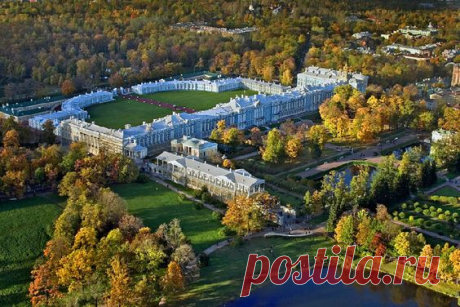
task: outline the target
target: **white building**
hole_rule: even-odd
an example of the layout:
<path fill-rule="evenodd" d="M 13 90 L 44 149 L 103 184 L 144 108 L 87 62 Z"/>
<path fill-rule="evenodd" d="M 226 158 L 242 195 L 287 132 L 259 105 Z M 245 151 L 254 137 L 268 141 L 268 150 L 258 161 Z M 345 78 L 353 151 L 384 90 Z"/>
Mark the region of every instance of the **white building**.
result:
<path fill-rule="evenodd" d="M 54 126 L 58 126 L 59 123 L 65 119 L 76 118 L 84 120 L 88 118 L 88 113 L 83 109 L 94 104 L 104 103 L 110 101 L 114 100 L 112 92 L 100 91 L 96 91 L 88 94 L 80 95 L 74 97 L 67 100 L 62 103 L 62 110 L 60 111 L 50 113 L 36 116 L 29 119 L 29 126 L 33 128 L 41 130 L 43 129 L 43 125 L 46 121 L 50 120 L 53 122 Z"/>
<path fill-rule="evenodd" d="M 201 139 L 194 138 L 189 136 L 184 136 L 180 139 L 175 139 L 171 141 L 171 150 L 173 153 L 182 154 L 190 156 L 194 156 L 203 160 L 205 160 L 214 155 L 218 155 L 218 144 Z"/>
<path fill-rule="evenodd" d="M 224 168 L 199 161 L 195 158 L 190 156 L 182 156 L 168 152 L 164 152 L 155 158 L 155 163 L 149 164 L 150 171 L 163 178 L 193 189 L 200 189 L 204 186 L 206 186 L 210 194 L 214 197 L 222 201 L 232 200 L 237 195 L 249 196 L 264 191 L 265 181 L 255 177 L 243 169 L 233 170 Z"/>
<path fill-rule="evenodd" d="M 344 84 L 349 84 L 361 91 L 365 91 L 368 77 L 358 74 L 352 74 L 314 67 L 298 76 L 298 86 L 292 89 L 277 84 L 241 78 L 227 79 L 212 82 L 206 81 L 179 81 L 144 83 L 133 87 L 133 91 L 142 94 L 158 91 L 179 90 L 200 90 L 213 91 L 228 90 L 242 87 L 269 93 L 249 96 L 236 97 L 225 103 L 217 105 L 211 109 L 194 113 L 176 113 L 136 126 L 126 125 L 125 129 L 113 130 L 84 122 L 85 117 L 74 116 L 70 119 L 62 121 L 56 128 L 57 135 L 61 137 L 62 143 L 70 143 L 76 141 L 88 141 L 91 146 L 90 152 L 97 153 L 100 148 L 113 145 L 113 151 L 120 152 L 132 158 L 143 158 L 148 154 L 152 155 L 168 148 L 174 139 L 181 139 L 185 136 L 196 138 L 208 138 L 219 120 L 224 120 L 228 126 L 235 126 L 241 130 L 276 123 L 295 116 L 300 116 L 308 112 L 316 111 L 325 99 L 332 97 L 334 89 L 338 86 Z M 77 110 L 83 111 L 78 103 Z"/>
<path fill-rule="evenodd" d="M 349 84 L 363 93 L 365 91 L 368 84 L 368 77 L 361 74 L 355 73 L 349 73 L 345 71 L 340 71 L 312 66 L 307 68 L 304 72 L 297 75 L 297 87 L 320 86 L 325 86 L 332 85 L 337 86 L 347 84 Z"/>

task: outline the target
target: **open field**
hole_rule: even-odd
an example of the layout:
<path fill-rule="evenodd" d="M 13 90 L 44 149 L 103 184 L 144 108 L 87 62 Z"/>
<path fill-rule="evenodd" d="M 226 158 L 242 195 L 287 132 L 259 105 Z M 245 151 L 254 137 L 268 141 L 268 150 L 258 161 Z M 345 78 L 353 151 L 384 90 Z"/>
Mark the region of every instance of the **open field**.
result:
<path fill-rule="evenodd" d="M 200 252 L 212 245 L 225 239 L 225 237 L 219 234 L 217 230 L 221 227 L 221 223 L 213 218 L 209 209 L 195 209 L 193 202 L 187 200 L 181 201 L 176 193 L 150 180 L 149 182 L 144 184 L 136 183 L 113 186 L 112 189 L 127 201 L 129 212 L 143 219 L 145 225 L 149 227 L 154 231 L 163 223 L 167 223 L 177 217 L 181 222 L 181 226 L 185 234 L 191 241 L 196 253 Z"/>
<path fill-rule="evenodd" d="M 138 125 L 142 124 L 143 121 L 150 122 L 154 119 L 163 117 L 172 113 L 172 111 L 166 108 L 162 108 L 157 106 L 119 98 L 112 102 L 90 106 L 87 110 L 90 116 L 89 121 L 95 121 L 96 124 L 102 126 L 115 129 L 124 128 L 124 124 Z"/>
<path fill-rule="evenodd" d="M 5 202 L 0 204 L 0 306 L 29 306 L 29 300 L 27 296 L 30 280 L 30 273 L 36 259 L 41 255 L 50 234 L 54 220 L 58 217 L 62 209 L 58 207 L 65 204 L 63 202 L 58 205 L 54 202 L 61 202 L 61 199 L 51 196 L 49 197 L 36 197 L 22 200 Z"/>
<path fill-rule="evenodd" d="M 453 197 L 460 197 L 460 192 L 453 188 L 454 187 L 447 186 L 445 186 L 440 189 L 435 191 L 432 195 L 444 196 Z"/>
<path fill-rule="evenodd" d="M 210 256 L 209 266 L 201 269 L 201 276 L 199 281 L 190 285 L 188 291 L 180 297 L 181 301 L 176 304 L 178 306 L 220 306 L 226 301 L 239 296 L 249 254 L 253 253 L 265 255 L 272 261 L 277 257 L 283 255 L 290 256 L 293 261 L 297 260 L 297 257 L 304 254 L 316 255 L 317 249 L 332 246 L 332 241 L 321 237 L 306 237 L 302 238 L 256 238 L 249 241 L 238 247 L 228 246 L 218 250 Z M 252 286 L 253 290 L 261 286 Z"/>
<path fill-rule="evenodd" d="M 164 102 L 179 106 L 182 106 L 197 110 L 205 110 L 209 109 L 213 107 L 219 103 L 225 103 L 236 96 L 239 95 L 239 96 L 246 95 L 248 96 L 257 94 L 257 92 L 250 90 L 245 90 L 241 89 L 241 90 L 228 91 L 219 93 L 208 92 L 202 91 L 177 91 L 161 92 L 145 95 L 143 96 L 145 97 L 162 102 Z"/>

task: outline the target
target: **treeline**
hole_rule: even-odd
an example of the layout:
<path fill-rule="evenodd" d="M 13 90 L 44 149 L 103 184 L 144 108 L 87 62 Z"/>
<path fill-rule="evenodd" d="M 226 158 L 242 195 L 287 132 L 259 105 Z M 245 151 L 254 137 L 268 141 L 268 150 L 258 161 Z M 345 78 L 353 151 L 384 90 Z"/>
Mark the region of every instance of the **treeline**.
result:
<path fill-rule="evenodd" d="M 406 11 L 418 5 L 412 1 L 322 1 L 279 1 L 277 6 L 270 1 L 211 1 L 207 0 L 170 2 L 162 0 L 148 1 L 66 1 L 48 0 L 35 3 L 0 2 L 0 34 L 2 46 L 9 46 L 0 50 L 0 85 L 4 87 L 5 99 L 23 98 L 48 94 L 48 87 L 58 88 L 67 80 L 73 83 L 75 91 L 87 91 L 100 85 L 125 86 L 142 81 L 175 75 L 188 71 L 204 69 L 219 70 L 225 73 L 280 81 L 285 84 L 291 84 L 295 75 L 304 65 L 305 52 L 311 47 L 306 63 L 339 69 L 348 61 L 350 69 L 365 72 L 383 85 L 406 82 L 398 76 L 422 77 L 442 68 L 436 63 L 428 64 L 413 75 L 413 65 L 389 62 L 387 58 L 376 58 L 344 54 L 339 42 L 356 30 L 376 30 L 380 32 L 394 30 L 400 25 L 427 26 L 430 21 L 440 28 L 441 38 L 449 42 L 456 40 L 454 12 L 445 10 L 427 11 Z M 256 25 L 257 29 L 249 39 L 225 37 L 213 34 L 199 34 L 193 31 L 172 29 L 171 24 L 192 21 L 206 21 L 211 25 L 230 28 Z M 354 12 L 365 21 L 348 23 L 347 18 Z M 376 15 L 381 19 L 376 24 L 365 19 Z M 392 65 L 388 70 L 385 63 Z"/>
<path fill-rule="evenodd" d="M 2 146 L 0 150 L 0 190 L 10 197 L 22 198 L 27 192 L 34 193 L 44 188 L 56 190 L 60 181 L 64 180 L 61 190 L 66 188 L 75 192 L 82 184 L 94 188 L 107 184 L 128 182 L 136 179 L 138 175 L 138 169 L 131 160 L 125 156 L 102 151 L 98 156 L 88 156 L 85 143 L 73 143 L 68 151 L 55 143 L 54 127 L 51 122 L 46 122 L 44 130 L 36 135 L 34 131 L 18 124 L 11 117 L 5 120 L 0 120 L 0 130 L 2 137 Z M 32 138 L 43 143 L 39 146 L 28 146 Z M 90 179 L 92 184 L 87 183 Z"/>
<path fill-rule="evenodd" d="M 437 275 L 441 280 L 448 282 L 458 282 L 460 279 L 460 249 L 450 246 L 446 242 L 442 248 L 439 244 L 433 247 L 429 244 L 427 244 L 423 234 L 414 232 L 403 232 L 401 227 L 392 222 L 385 206 L 379 204 L 375 217 L 369 215 L 366 211 L 362 210 L 356 213 L 342 216 L 335 229 L 335 239 L 340 243 L 346 245 L 357 245 L 360 253 L 378 256 L 382 256 L 385 262 L 388 258 L 402 256 L 423 256 L 427 257 L 425 268 L 429 270 L 433 256 L 439 256 L 440 258 Z M 411 266 L 405 269 L 413 274 L 415 268 Z"/>
<path fill-rule="evenodd" d="M 66 174 L 59 187 L 60 194 L 68 197 L 67 204 L 62 214 L 56 221 L 52 238 L 47 244 L 42 258 L 38 259 L 32 273 L 32 282 L 29 288 L 29 295 L 33 306 L 91 305 L 124 306 L 149 306 L 158 305 L 160 301 L 173 296 L 184 289 L 186 283 L 198 277 L 199 269 L 192 247 L 183 232 L 177 219 L 173 220 L 168 224 L 161 224 L 156 231 L 144 226 L 142 220 L 128 213 L 125 201 L 105 186 L 114 182 L 131 182 L 136 178 L 129 169 L 129 165 L 120 161 L 114 161 L 113 157 L 103 152 L 95 157 L 80 157 L 81 144 L 75 144 L 65 159 L 65 166 L 75 164 L 74 170 Z"/>
<path fill-rule="evenodd" d="M 339 218 L 343 212 L 360 208 L 366 208 L 375 209 L 378 204 L 391 204 L 398 200 L 402 200 L 406 198 L 412 193 L 416 193 L 420 188 L 427 187 L 435 183 L 437 179 L 435 162 L 426 158 L 422 163 L 422 155 L 421 150 L 416 148 L 405 152 L 400 163 L 396 166 L 396 158 L 392 155 L 384 158 L 373 174 L 369 167 L 365 166 L 360 167 L 358 174 L 352 178 L 351 182 L 347 185 L 344 172 L 332 171 L 323 178 L 320 189 L 316 190 L 313 194 L 307 191 L 304 198 L 306 208 L 307 212 L 314 214 L 322 213 L 327 208 L 329 212 L 327 224 L 327 230 L 333 231 Z"/>
<path fill-rule="evenodd" d="M 348 85 L 337 87 L 334 91 L 335 95 L 330 99 L 326 100 L 319 108 L 320 114 L 325 126 L 334 138 L 350 138 L 366 141 L 372 141 L 379 133 L 400 128 L 411 128 L 423 131 L 430 131 L 437 127 L 438 121 L 441 127 L 448 128 L 457 125 L 458 120 L 455 116 L 459 112 L 439 102 L 433 110 L 429 110 L 425 101 L 417 98 L 419 92 L 415 86 L 409 85 L 404 87 L 397 85 L 385 92 L 378 86 L 368 86 L 367 96 Z"/>

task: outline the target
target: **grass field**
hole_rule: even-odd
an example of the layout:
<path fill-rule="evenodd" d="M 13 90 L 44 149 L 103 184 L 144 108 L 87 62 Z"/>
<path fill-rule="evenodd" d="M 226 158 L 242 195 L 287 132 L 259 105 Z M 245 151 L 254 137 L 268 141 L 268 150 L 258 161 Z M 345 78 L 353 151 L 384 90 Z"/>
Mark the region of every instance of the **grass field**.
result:
<path fill-rule="evenodd" d="M 297 256 L 305 254 L 316 255 L 317 249 L 332 246 L 332 241 L 319 237 L 306 237 L 302 238 L 256 238 L 247 242 L 243 245 L 239 247 L 228 246 L 217 251 L 210 256 L 210 261 L 209 266 L 201 269 L 200 278 L 198 282 L 191 284 L 187 292 L 179 298 L 182 300 L 173 305 L 182 306 L 220 306 L 227 301 L 238 296 L 241 289 L 243 279 L 249 254 L 253 253 L 265 255 L 272 261 L 277 257 L 283 255 L 291 256 L 292 261 L 297 260 Z M 253 290 L 261 286 L 253 286 Z"/>
<path fill-rule="evenodd" d="M 88 121 L 94 121 L 97 125 L 115 129 L 124 128 L 125 124 L 138 125 L 142 124 L 143 121 L 150 122 L 154 119 L 163 117 L 167 115 L 172 114 L 172 110 L 166 108 L 162 108 L 154 105 L 146 104 L 134 101 L 121 99 L 117 99 L 116 101 L 107 103 L 94 105 L 86 109 L 91 117 Z"/>
<path fill-rule="evenodd" d="M 136 183 L 112 186 L 112 189 L 127 201 L 129 212 L 143 219 L 145 225 L 155 231 L 162 223 L 167 223 L 174 218 L 178 218 L 181 222 L 182 229 L 186 235 L 191 241 L 196 253 L 200 252 L 212 245 L 225 239 L 225 237 L 218 234 L 218 230 L 221 226 L 220 222 L 212 218 L 210 209 L 195 209 L 192 201 L 180 201 L 177 194 L 166 188 L 152 181 L 144 184 Z"/>
<path fill-rule="evenodd" d="M 174 105 L 188 107 L 197 110 L 205 110 L 209 109 L 213 107 L 219 103 L 225 103 L 238 95 L 240 96 L 245 95 L 249 96 L 257 94 L 257 92 L 250 90 L 245 90 L 241 89 L 241 90 L 228 91 L 219 93 L 208 92 L 202 91 L 178 91 L 162 92 L 151 94 L 145 95 L 145 97 L 162 102 L 170 103 Z"/>
<path fill-rule="evenodd" d="M 54 201 L 60 202 L 63 200 L 50 196 L 49 198 L 39 197 L 16 201 L 11 201 L 0 204 L 0 306 L 29 306 L 29 300 L 27 296 L 30 280 L 30 273 L 36 259 L 41 255 L 47 241 L 54 221 L 61 212 L 61 208 Z"/>
<path fill-rule="evenodd" d="M 435 191 L 432 195 L 444 196 L 453 197 L 460 197 L 460 192 L 453 188 L 449 186 L 444 186 L 444 187 L 440 189 Z"/>

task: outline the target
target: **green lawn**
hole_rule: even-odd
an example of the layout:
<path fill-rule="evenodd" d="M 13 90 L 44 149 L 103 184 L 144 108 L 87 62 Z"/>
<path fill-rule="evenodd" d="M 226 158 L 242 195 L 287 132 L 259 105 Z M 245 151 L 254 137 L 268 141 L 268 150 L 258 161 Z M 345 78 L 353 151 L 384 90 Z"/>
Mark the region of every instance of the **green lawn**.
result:
<path fill-rule="evenodd" d="M 186 235 L 191 241 L 196 252 L 200 252 L 212 245 L 225 239 L 225 237 L 219 235 L 217 230 L 221 227 L 220 222 L 212 218 L 210 210 L 204 208 L 199 210 L 194 207 L 193 202 L 189 201 L 180 201 L 177 194 L 166 188 L 152 181 L 142 184 L 136 183 L 112 186 L 112 189 L 127 201 L 129 212 L 143 219 L 145 225 L 155 231 L 162 223 L 167 223 L 176 217 L 181 221 L 181 225 Z"/>
<path fill-rule="evenodd" d="M 457 190 L 451 187 L 447 186 L 435 191 L 432 195 L 444 196 L 453 197 L 460 197 L 460 192 Z"/>
<path fill-rule="evenodd" d="M 304 254 L 315 255 L 318 248 L 330 247 L 333 245 L 331 240 L 320 237 L 307 237 L 303 238 L 258 238 L 250 240 L 240 247 L 227 246 L 211 254 L 209 266 L 201 269 L 199 281 L 190 285 L 186 293 L 179 298 L 180 302 L 175 302 L 177 306 L 220 306 L 226 301 L 239 296 L 241 289 L 249 253 L 254 253 L 267 256 L 272 261 L 277 257 L 283 255 L 290 256 L 293 262 L 297 260 L 297 257 Z M 253 290 L 261 286 L 253 286 Z"/>
<path fill-rule="evenodd" d="M 228 91 L 219 93 L 208 92 L 202 91 L 177 91 L 161 92 L 145 95 L 145 97 L 179 106 L 188 107 L 197 110 L 206 110 L 211 108 L 215 106 L 216 104 L 229 102 L 230 99 L 238 95 L 240 96 L 245 95 L 250 96 L 258 93 L 255 91 L 249 90 L 245 90 L 241 89 L 241 90 Z"/>
<path fill-rule="evenodd" d="M 97 125 L 115 129 L 124 128 L 125 124 L 138 125 L 142 124 L 143 121 L 150 122 L 154 119 L 163 117 L 167 115 L 172 114 L 172 110 L 166 108 L 162 108 L 157 106 L 134 101 L 122 99 L 116 99 L 115 101 L 102 104 L 99 104 L 86 108 L 91 118 L 87 121 L 94 121 Z"/>
<path fill-rule="evenodd" d="M 53 223 L 60 213 L 62 209 L 54 202 L 62 200 L 55 197 L 35 197 L 22 200 L 5 202 L 0 204 L 0 306 L 26 306 L 30 305 L 27 295 L 30 282 L 30 273 L 36 259 L 41 255 L 46 243 L 49 239 L 49 235 L 51 231 Z"/>
<path fill-rule="evenodd" d="M 294 207 L 301 207 L 303 204 L 303 200 L 299 199 L 299 198 L 287 193 L 277 191 L 268 187 L 264 189 L 272 195 L 278 197 L 283 205 L 291 204 Z"/>

